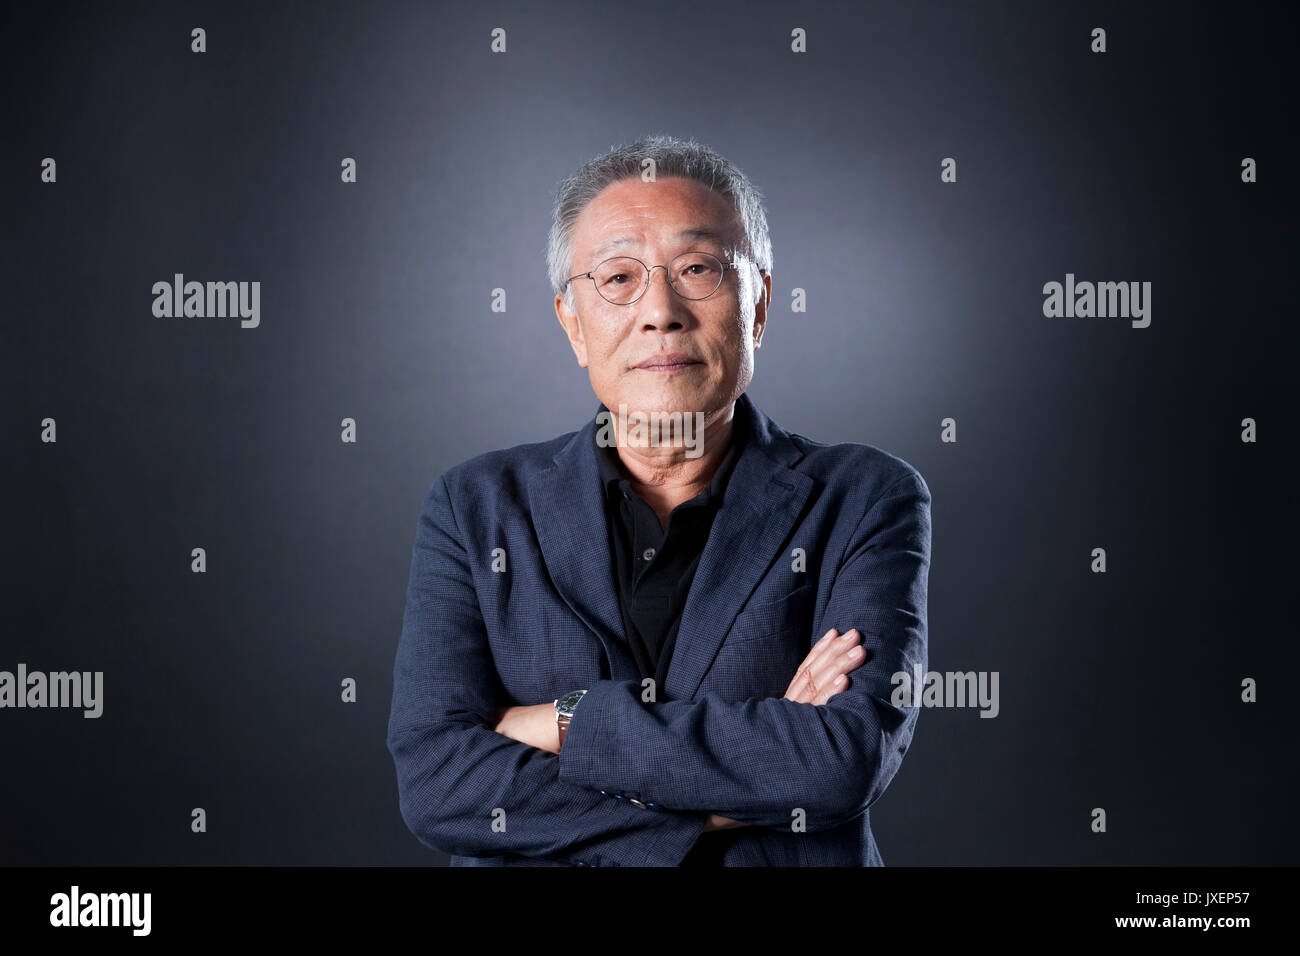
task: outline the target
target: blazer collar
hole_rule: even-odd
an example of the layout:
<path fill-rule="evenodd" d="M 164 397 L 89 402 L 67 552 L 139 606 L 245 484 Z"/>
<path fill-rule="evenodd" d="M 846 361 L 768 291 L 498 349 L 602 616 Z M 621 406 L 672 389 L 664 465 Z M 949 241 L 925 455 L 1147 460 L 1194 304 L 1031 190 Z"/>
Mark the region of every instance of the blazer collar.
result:
<path fill-rule="evenodd" d="M 785 558 L 788 538 L 815 484 L 811 478 L 790 468 L 804 456 L 784 429 L 769 419 L 745 393 L 736 400 L 734 427 L 744 429 L 744 444 L 734 465 L 686 601 L 668 671 L 667 688 L 656 688 L 657 700 L 692 699 L 741 608 L 772 563 Z M 605 651 L 609 679 L 641 679 L 625 635 L 616 589 L 604 509 L 604 492 L 596 458 L 596 414 L 558 450 L 551 466 L 529 482 L 529 504 L 544 564 L 561 597 L 597 636 Z"/>

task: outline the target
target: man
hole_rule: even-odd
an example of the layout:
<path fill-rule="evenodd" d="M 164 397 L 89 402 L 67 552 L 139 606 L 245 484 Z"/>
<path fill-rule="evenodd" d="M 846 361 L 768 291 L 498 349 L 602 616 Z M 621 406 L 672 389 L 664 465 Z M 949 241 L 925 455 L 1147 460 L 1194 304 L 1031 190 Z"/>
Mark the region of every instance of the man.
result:
<path fill-rule="evenodd" d="M 918 710 L 893 704 L 894 675 L 927 669 L 926 598 L 931 537 L 928 487 L 914 467 L 872 445 L 824 443 L 786 432 L 746 396 L 771 297 L 771 250 L 760 196 L 741 171 L 701 144 L 654 136 L 594 159 L 560 186 L 548 255 L 557 315 L 602 407 L 579 432 L 479 456 L 440 475 L 425 497 L 416 533 L 403 629 L 397 652 L 388 745 L 396 763 L 402 818 L 422 844 L 450 853 L 452 865 L 882 865 L 868 810 L 892 779 L 911 740 Z"/>

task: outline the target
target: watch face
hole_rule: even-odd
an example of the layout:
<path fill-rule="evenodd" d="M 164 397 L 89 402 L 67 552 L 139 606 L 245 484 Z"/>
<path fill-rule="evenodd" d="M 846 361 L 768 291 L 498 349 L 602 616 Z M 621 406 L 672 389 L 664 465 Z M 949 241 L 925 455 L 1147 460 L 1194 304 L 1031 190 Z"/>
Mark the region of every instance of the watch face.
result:
<path fill-rule="evenodd" d="M 585 693 L 584 689 L 567 694 L 560 698 L 557 705 L 557 709 L 560 714 L 564 716 L 571 716 L 576 705 Z"/>

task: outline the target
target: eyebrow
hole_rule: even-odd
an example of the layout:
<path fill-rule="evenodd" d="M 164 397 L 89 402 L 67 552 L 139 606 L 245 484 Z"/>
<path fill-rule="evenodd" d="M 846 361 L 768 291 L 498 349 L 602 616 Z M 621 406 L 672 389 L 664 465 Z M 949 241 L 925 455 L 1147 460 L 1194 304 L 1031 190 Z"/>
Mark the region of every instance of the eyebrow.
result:
<path fill-rule="evenodd" d="M 692 227 L 679 231 L 674 238 L 680 241 L 686 240 L 699 241 L 712 241 L 720 245 L 725 245 L 725 237 L 715 230 L 707 227 Z M 636 240 L 628 236 L 619 236 L 597 244 L 592 251 L 592 255 L 598 257 L 617 248 L 636 244 Z"/>

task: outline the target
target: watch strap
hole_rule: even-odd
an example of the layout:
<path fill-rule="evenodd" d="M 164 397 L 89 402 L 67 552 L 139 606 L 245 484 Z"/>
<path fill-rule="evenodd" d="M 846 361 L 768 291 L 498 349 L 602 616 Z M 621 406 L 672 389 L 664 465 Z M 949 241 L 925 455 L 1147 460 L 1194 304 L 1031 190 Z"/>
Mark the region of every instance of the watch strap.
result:
<path fill-rule="evenodd" d="M 557 721 L 559 741 L 559 747 L 562 749 L 564 741 L 570 722 L 571 717 L 557 714 Z"/>

